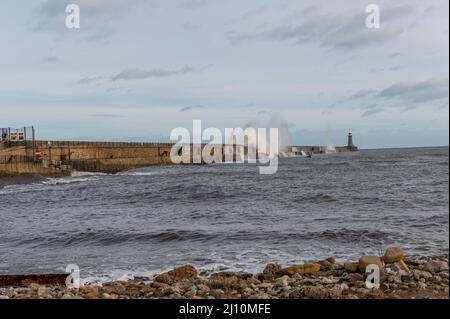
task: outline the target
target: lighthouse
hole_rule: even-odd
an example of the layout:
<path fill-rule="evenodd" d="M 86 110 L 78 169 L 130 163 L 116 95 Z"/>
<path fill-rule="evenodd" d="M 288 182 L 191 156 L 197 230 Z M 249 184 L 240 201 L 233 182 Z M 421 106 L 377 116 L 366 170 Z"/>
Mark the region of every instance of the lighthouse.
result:
<path fill-rule="evenodd" d="M 348 136 L 348 140 L 347 149 L 350 151 L 356 151 L 357 149 L 358 148 L 354 145 L 353 140 L 353 136 L 351 132 L 349 132 Z"/>

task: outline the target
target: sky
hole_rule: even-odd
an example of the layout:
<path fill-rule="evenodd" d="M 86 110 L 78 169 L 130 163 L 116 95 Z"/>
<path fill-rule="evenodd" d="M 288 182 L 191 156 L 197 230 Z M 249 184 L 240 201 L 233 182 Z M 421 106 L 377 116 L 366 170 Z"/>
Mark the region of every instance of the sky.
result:
<path fill-rule="evenodd" d="M 256 121 L 261 126 L 282 126 L 289 129 L 289 143 L 299 145 L 345 144 L 348 132 L 353 132 L 355 145 L 364 148 L 449 145 L 449 2 L 445 0 L 415 1 L 347 0 L 336 1 L 314 0 L 112 0 L 2 0 L 0 4 L 0 127 L 34 126 L 38 139 L 69 140 L 158 141 L 167 140 L 172 129 L 179 127 L 192 128 L 192 120 L 202 120 L 203 127 L 234 128 Z M 72 2 L 80 7 L 80 29 L 67 29 L 65 7 Z M 380 29 L 366 28 L 366 6 L 373 3 L 380 7 Z"/>

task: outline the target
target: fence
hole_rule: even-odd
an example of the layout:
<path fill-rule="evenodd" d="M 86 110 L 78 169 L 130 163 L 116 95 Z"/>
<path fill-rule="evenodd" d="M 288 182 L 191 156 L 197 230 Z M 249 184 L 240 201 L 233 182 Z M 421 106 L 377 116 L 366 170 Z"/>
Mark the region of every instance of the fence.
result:
<path fill-rule="evenodd" d="M 56 147 L 137 147 L 135 148 L 142 147 L 155 147 L 172 146 L 176 143 L 165 143 L 143 142 L 117 142 L 95 141 L 48 141 L 36 140 L 34 144 L 38 147 L 49 147 L 47 146 Z"/>

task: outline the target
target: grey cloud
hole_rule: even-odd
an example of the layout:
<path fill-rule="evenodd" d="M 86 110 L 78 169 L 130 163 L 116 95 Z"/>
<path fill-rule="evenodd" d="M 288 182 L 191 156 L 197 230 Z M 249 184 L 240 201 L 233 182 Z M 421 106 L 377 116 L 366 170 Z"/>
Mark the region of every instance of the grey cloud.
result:
<path fill-rule="evenodd" d="M 246 21 L 256 16 L 258 16 L 268 11 L 268 7 L 264 6 L 261 6 L 256 8 L 248 10 L 238 17 L 233 18 L 228 20 L 223 24 L 227 25 L 231 25 L 236 24 L 242 21 Z"/>
<path fill-rule="evenodd" d="M 102 81 L 105 78 L 101 76 L 95 76 L 93 77 L 85 77 L 81 79 L 76 83 L 80 84 L 90 84 Z"/>
<path fill-rule="evenodd" d="M 377 96 L 381 98 L 388 99 L 397 99 L 409 102 L 421 103 L 424 102 L 430 102 L 443 99 L 448 98 L 449 94 L 449 79 L 443 79 L 441 80 L 428 80 L 419 82 L 401 83 L 394 84 L 378 93 Z"/>
<path fill-rule="evenodd" d="M 392 71 L 396 71 L 400 70 L 404 68 L 404 66 L 400 65 L 396 65 L 394 66 L 393 66 L 389 69 Z"/>
<path fill-rule="evenodd" d="M 56 56 L 46 56 L 42 58 L 41 57 L 41 62 L 48 63 L 55 63 L 59 61 L 59 58 Z"/>
<path fill-rule="evenodd" d="M 117 74 L 109 76 L 88 76 L 78 80 L 78 84 L 87 85 L 104 81 L 110 81 L 114 82 L 122 80 L 124 81 L 135 80 L 142 80 L 150 78 L 161 78 L 175 76 L 179 76 L 191 73 L 200 72 L 203 70 L 188 66 L 182 68 L 177 70 L 155 69 L 148 70 L 136 68 L 126 69 Z M 116 90 L 118 88 L 114 87 L 112 89 Z M 107 89 L 111 91 L 111 89 L 111 88 Z"/>
<path fill-rule="evenodd" d="M 375 91 L 377 90 L 367 89 L 362 89 L 364 90 L 360 90 L 353 94 L 350 98 L 353 99 L 357 99 L 366 97 L 371 95 L 377 92 Z"/>
<path fill-rule="evenodd" d="M 374 109 L 370 109 L 364 112 L 361 116 L 362 117 L 368 117 L 378 113 L 380 113 L 384 111 L 384 109 L 380 108 L 376 108 Z"/>
<path fill-rule="evenodd" d="M 396 53 L 389 54 L 388 57 L 389 58 L 393 59 L 398 57 L 402 56 L 402 54 L 398 52 L 394 52 Z"/>
<path fill-rule="evenodd" d="M 376 67 L 369 69 L 369 72 L 373 73 L 377 73 L 385 71 L 384 70 L 384 68 Z"/>
<path fill-rule="evenodd" d="M 159 78 L 183 75 L 190 73 L 198 72 L 201 70 L 188 66 L 182 68 L 177 70 L 155 69 L 148 70 L 135 68 L 133 69 L 127 69 L 115 75 L 111 76 L 111 81 L 126 80 L 141 80 L 151 78 Z"/>
<path fill-rule="evenodd" d="M 383 43 L 393 39 L 403 33 L 403 29 L 395 24 L 395 20 L 400 17 L 409 15 L 412 11 L 411 7 L 406 5 L 392 8 L 385 8 L 383 11 L 383 28 L 377 29 L 370 29 L 366 28 L 365 23 L 366 16 L 363 10 L 359 13 L 355 15 L 341 14 L 335 15 L 317 13 L 313 12 L 307 20 L 298 25 L 288 25 L 280 26 L 264 32 L 253 34 L 241 34 L 230 38 L 231 43 L 235 44 L 255 39 L 261 39 L 271 41 L 290 41 L 297 44 L 310 43 L 315 43 L 322 47 L 326 47 L 346 49 L 353 49 Z"/>
<path fill-rule="evenodd" d="M 120 91 L 123 89 L 119 87 L 109 87 L 111 88 L 107 88 L 106 91 L 107 93 L 111 93 Z"/>
<path fill-rule="evenodd" d="M 97 30 L 91 34 L 86 37 L 87 41 L 90 42 L 99 42 L 103 41 L 109 37 L 113 35 L 117 32 L 115 29 L 106 27 Z"/>
<path fill-rule="evenodd" d="M 199 109 L 203 109 L 205 107 L 202 105 L 192 105 L 194 106 L 189 106 L 181 108 L 179 111 L 179 112 L 184 113 L 182 112 L 187 112 Z"/>
<path fill-rule="evenodd" d="M 417 109 L 417 106 L 415 105 L 408 105 L 404 107 L 403 106 L 403 111 L 408 111 L 412 110 Z"/>

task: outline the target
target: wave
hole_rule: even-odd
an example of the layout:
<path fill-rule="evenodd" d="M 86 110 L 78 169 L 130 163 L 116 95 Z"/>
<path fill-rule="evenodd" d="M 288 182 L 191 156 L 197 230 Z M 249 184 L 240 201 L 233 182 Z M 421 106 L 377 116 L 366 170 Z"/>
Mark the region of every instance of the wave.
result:
<path fill-rule="evenodd" d="M 77 184 L 89 181 L 97 180 L 99 178 L 95 176 L 91 177 L 81 178 L 70 178 L 72 177 L 66 178 L 53 178 L 42 182 L 43 185 L 62 185 L 73 184 Z"/>
<path fill-rule="evenodd" d="M 98 172 L 94 172 L 78 171 L 72 171 L 71 174 L 72 177 L 76 177 L 93 176 L 99 176 L 110 175 L 110 174 Z"/>
<path fill-rule="evenodd" d="M 300 203 L 321 203 L 334 202 L 338 201 L 337 199 L 329 195 L 323 194 L 316 194 L 316 195 L 296 197 L 295 202 Z"/>
<path fill-rule="evenodd" d="M 356 241 L 379 242 L 391 238 L 394 234 L 385 231 L 364 229 L 339 229 L 335 230 L 331 230 L 311 232 L 294 232 L 266 231 L 262 232 L 250 231 L 216 232 L 210 232 L 191 230 L 170 230 L 141 233 L 135 232 L 109 231 L 104 230 L 98 231 L 89 231 L 67 232 L 59 233 L 49 236 L 37 236 L 25 239 L 22 237 L 8 239 L 19 246 L 26 245 L 30 245 L 33 247 L 63 247 L 92 245 L 105 246 L 135 243 L 150 243 L 189 242 L 200 242 L 217 243 L 239 241 L 247 241 L 251 242 L 258 241 L 262 243 L 283 243 L 303 241 L 331 241 L 342 243 L 351 243 Z"/>
<path fill-rule="evenodd" d="M 157 175 L 157 173 L 155 172 L 122 172 L 115 175 L 124 176 L 150 176 Z"/>

